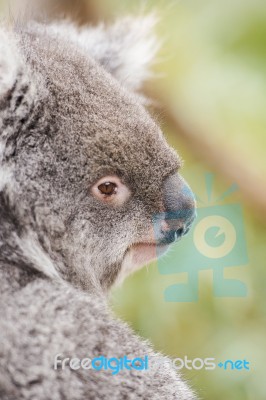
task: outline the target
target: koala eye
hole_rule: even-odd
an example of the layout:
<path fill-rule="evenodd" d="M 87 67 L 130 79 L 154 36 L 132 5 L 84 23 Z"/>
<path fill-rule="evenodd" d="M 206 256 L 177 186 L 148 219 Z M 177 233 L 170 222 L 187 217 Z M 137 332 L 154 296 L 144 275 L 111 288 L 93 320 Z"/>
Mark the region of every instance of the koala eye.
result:
<path fill-rule="evenodd" d="M 124 204 L 130 196 L 130 191 L 128 187 L 124 184 L 118 176 L 107 176 L 102 178 L 91 188 L 91 192 L 93 196 L 99 200 L 104 203 L 108 203 L 115 206 Z"/>
<path fill-rule="evenodd" d="M 116 193 L 117 189 L 117 185 L 115 183 L 111 182 L 106 182 L 104 183 L 103 183 L 98 186 L 98 190 L 104 195 L 110 196 Z"/>

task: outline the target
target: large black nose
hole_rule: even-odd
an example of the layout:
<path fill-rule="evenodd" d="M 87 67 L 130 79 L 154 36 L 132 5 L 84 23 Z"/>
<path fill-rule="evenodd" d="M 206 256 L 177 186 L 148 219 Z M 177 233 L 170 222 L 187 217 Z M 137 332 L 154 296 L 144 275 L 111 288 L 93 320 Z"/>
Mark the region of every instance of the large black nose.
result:
<path fill-rule="evenodd" d="M 190 188 L 183 178 L 177 173 L 170 176 L 165 180 L 163 187 L 163 196 L 165 212 L 157 216 L 156 240 L 161 244 L 169 244 L 178 240 L 188 232 L 196 216 L 195 199 L 193 194 Z"/>

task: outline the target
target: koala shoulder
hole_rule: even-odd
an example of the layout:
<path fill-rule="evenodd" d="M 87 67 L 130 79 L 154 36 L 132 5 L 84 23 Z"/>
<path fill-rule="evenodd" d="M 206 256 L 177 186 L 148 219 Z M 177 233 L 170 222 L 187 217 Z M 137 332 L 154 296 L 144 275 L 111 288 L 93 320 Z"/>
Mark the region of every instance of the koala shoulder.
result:
<path fill-rule="evenodd" d="M 167 358 L 154 352 L 148 342 L 142 341 L 135 335 L 127 325 L 111 316 L 102 297 L 86 295 L 65 284 L 46 281 L 40 279 L 29 285 L 9 300 L 8 305 L 5 309 L 5 315 L 1 314 L 1 325 L 0 392 L 2 399 L 9 399 L 9 395 L 25 400 L 35 397 L 39 400 L 46 400 L 49 393 L 53 393 L 53 398 L 60 398 L 63 392 L 63 398 L 71 400 L 94 399 L 129 399 L 144 398 L 148 400 L 174 399 L 183 400 L 194 400 L 193 394 L 170 365 Z M 126 356 L 135 358 L 148 356 L 151 364 L 154 358 L 163 358 L 165 362 L 159 373 L 152 366 L 146 371 L 134 370 L 130 375 L 124 370 L 115 375 L 111 375 L 110 371 L 104 371 L 86 370 L 82 368 L 73 371 L 66 365 L 63 370 L 61 361 L 67 358 L 74 357 L 81 359 L 99 357 L 99 353 L 108 358 L 122 358 Z M 3 363 L 8 358 L 9 366 L 8 372 Z M 21 316 L 25 313 L 28 315 L 26 324 Z M 21 368 L 17 369 L 18 355 Z M 17 335 L 17 331 L 21 331 L 24 335 Z M 12 376 L 12 370 L 16 370 L 16 375 Z M 31 368 L 33 358 L 35 369 Z M 13 324 L 16 319 L 16 332 Z M 15 382 L 15 387 L 10 382 Z"/>

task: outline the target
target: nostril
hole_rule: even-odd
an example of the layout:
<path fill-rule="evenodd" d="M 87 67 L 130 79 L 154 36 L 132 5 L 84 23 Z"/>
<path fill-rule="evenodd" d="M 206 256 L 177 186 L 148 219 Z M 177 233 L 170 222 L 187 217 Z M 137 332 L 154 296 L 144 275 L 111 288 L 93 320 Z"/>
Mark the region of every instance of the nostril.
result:
<path fill-rule="evenodd" d="M 181 227 L 179 228 L 174 230 L 170 230 L 161 232 L 163 235 L 163 236 L 160 240 L 160 244 L 170 244 L 175 242 L 179 240 L 185 233 L 185 231 L 183 227 Z"/>
<path fill-rule="evenodd" d="M 183 227 L 181 228 L 176 231 L 178 235 L 182 235 L 184 231 L 184 228 Z"/>
<path fill-rule="evenodd" d="M 167 231 L 163 232 L 163 237 L 160 238 L 160 244 L 170 244 L 175 242 L 176 240 L 176 236 L 175 231 Z"/>
<path fill-rule="evenodd" d="M 170 211 L 163 213 L 158 214 L 153 217 L 154 232 L 154 236 L 158 244 L 170 244 L 176 242 L 188 233 L 191 227 L 196 216 L 196 212 L 195 207 L 191 209 L 186 209 Z"/>
<path fill-rule="evenodd" d="M 177 241 L 182 235 L 183 237 L 184 232 L 184 228 L 182 227 L 183 228 L 178 228 L 180 229 L 176 230 L 175 234 L 176 238 Z"/>

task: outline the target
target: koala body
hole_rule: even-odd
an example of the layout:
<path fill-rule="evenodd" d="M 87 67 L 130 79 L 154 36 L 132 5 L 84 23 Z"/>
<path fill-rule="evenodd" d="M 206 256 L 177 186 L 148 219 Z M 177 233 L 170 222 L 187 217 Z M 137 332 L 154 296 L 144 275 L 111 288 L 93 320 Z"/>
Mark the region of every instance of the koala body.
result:
<path fill-rule="evenodd" d="M 149 33 L 152 22 L 151 18 L 123 20 L 108 28 L 103 26 L 78 30 L 67 24 L 45 25 L 29 22 L 11 31 L 2 25 L 0 29 L 0 298 L 0 396 L 1 400 L 86 399 L 195 399 L 194 395 L 169 363 L 158 370 L 125 370 L 113 376 L 109 371 L 54 369 L 55 355 L 72 358 L 99 357 L 163 357 L 154 352 L 150 344 L 136 336 L 128 326 L 113 316 L 108 308 L 107 295 L 113 284 L 135 269 L 156 256 L 156 248 L 165 251 L 171 243 L 187 232 L 194 217 L 194 199 L 178 172 L 181 160 L 167 144 L 159 128 L 144 108 L 141 97 L 135 93 L 149 73 L 147 67 L 156 49 L 156 43 Z M 186 212 L 173 223 L 165 217 L 158 218 L 159 234 L 154 236 L 153 225 L 154 216 L 182 210 Z"/>

